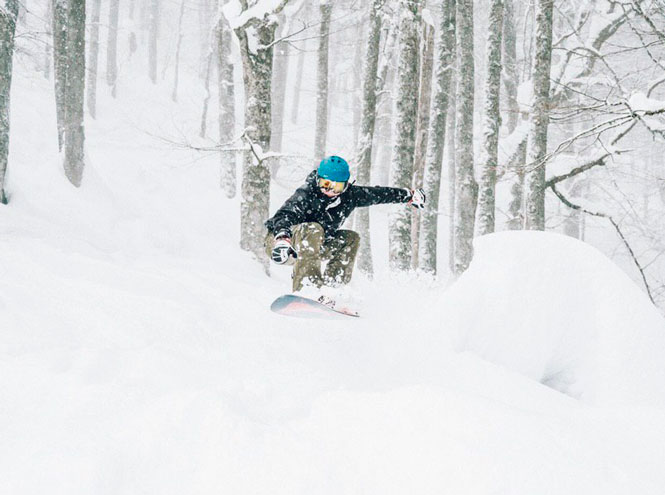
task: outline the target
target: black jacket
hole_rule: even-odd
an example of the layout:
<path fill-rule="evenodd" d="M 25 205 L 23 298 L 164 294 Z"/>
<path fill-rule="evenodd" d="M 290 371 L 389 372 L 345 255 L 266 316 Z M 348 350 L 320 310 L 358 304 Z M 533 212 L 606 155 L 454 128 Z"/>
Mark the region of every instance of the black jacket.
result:
<path fill-rule="evenodd" d="M 313 170 L 308 176 L 305 183 L 295 191 L 265 224 L 269 232 L 276 234 L 281 231 L 291 232 L 291 227 L 302 223 L 317 222 L 323 227 L 327 239 L 332 237 L 355 208 L 388 203 L 407 203 L 411 198 L 410 190 L 390 187 L 367 187 L 350 184 L 344 192 L 337 197 L 331 198 L 322 193 L 317 183 L 317 171 Z"/>

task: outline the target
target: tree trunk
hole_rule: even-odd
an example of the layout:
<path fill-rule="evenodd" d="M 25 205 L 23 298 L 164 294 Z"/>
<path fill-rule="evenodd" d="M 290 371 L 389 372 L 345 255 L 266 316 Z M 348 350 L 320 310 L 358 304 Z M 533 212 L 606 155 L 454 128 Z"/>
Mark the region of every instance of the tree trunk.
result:
<path fill-rule="evenodd" d="M 116 96 L 117 76 L 117 44 L 119 17 L 119 6 L 120 0 L 110 0 L 109 9 L 109 26 L 108 33 L 107 56 L 107 67 L 106 74 L 107 84 L 112 88 L 111 93 L 114 98 Z"/>
<path fill-rule="evenodd" d="M 533 99 L 527 148 L 526 200 L 525 223 L 526 228 L 532 230 L 545 230 L 545 162 L 547 150 L 547 136 L 549 119 L 550 85 L 550 77 L 552 40 L 553 0 L 537 0 L 536 9 L 536 20 L 535 49 L 532 67 Z"/>
<path fill-rule="evenodd" d="M 456 86 L 457 82 L 453 80 L 451 84 L 446 140 L 445 156 L 448 174 L 448 266 L 450 273 L 454 273 L 455 261 L 455 230 L 456 180 L 456 160 L 455 139 L 456 117 Z M 455 65 L 453 71 L 457 70 Z"/>
<path fill-rule="evenodd" d="M 374 183 L 387 184 L 390 179 L 390 170 L 392 146 L 394 102 L 393 94 L 396 72 L 395 68 L 396 48 L 398 29 L 392 19 L 390 23 L 385 21 L 382 38 L 386 40 L 380 52 L 379 59 L 377 96 L 377 118 L 375 134 L 376 158 L 373 162 L 372 176 Z"/>
<path fill-rule="evenodd" d="M 276 44 L 274 51 L 272 93 L 272 128 L 270 150 L 281 154 L 282 148 L 283 134 L 284 112 L 285 99 L 289 60 L 289 43 L 286 41 L 281 41 Z M 286 29 L 283 29 L 280 34 L 282 38 L 287 35 Z"/>
<path fill-rule="evenodd" d="M 440 32 L 437 49 L 436 73 L 430 133 L 427 150 L 424 180 L 424 187 L 427 198 L 425 208 L 422 213 L 419 249 L 419 268 L 425 272 L 436 274 L 437 270 L 437 250 L 439 198 L 442 174 L 442 165 L 444 148 L 446 137 L 447 116 L 449 109 L 449 95 L 451 91 L 452 69 L 455 51 L 455 0 L 445 0 L 442 4 Z"/>
<path fill-rule="evenodd" d="M 504 0 L 503 39 L 503 55 L 502 59 L 503 73 L 503 81 L 505 90 L 507 111 L 506 130 L 509 135 L 517 129 L 518 122 L 522 119 L 517 98 L 519 83 L 519 73 L 517 63 L 517 44 L 515 6 L 512 0 Z M 510 177 L 512 181 L 510 192 L 511 197 L 508 209 L 508 218 L 506 226 L 509 230 L 519 230 L 523 228 L 524 221 L 523 214 L 524 166 L 526 146 L 526 140 L 518 146 L 516 152 L 507 166 L 511 173 Z"/>
<path fill-rule="evenodd" d="M 218 22 L 215 33 L 217 47 L 218 89 L 218 107 L 219 141 L 222 147 L 229 147 L 234 138 L 235 128 L 235 105 L 234 70 L 232 59 L 232 31 L 220 9 Z M 236 196 L 236 153 L 232 151 L 222 151 L 220 155 L 221 165 L 221 177 L 220 184 L 228 199 Z"/>
<path fill-rule="evenodd" d="M 425 165 L 428 143 L 428 134 L 430 122 L 430 111 L 432 87 L 433 60 L 434 48 L 434 28 L 428 24 L 423 24 L 422 36 L 421 67 L 418 112 L 418 121 L 416 131 L 416 136 L 413 179 L 412 188 L 419 188 L 423 187 Z M 411 234 L 412 252 L 412 267 L 415 271 L 418 267 L 418 260 L 420 225 L 421 214 L 420 210 L 413 209 L 412 213 L 412 230 Z"/>
<path fill-rule="evenodd" d="M 85 83 L 85 25 L 86 19 L 85 0 L 69 0 L 69 7 L 67 27 L 66 67 L 65 104 L 65 153 L 64 168 L 67 178 L 74 186 L 79 187 L 82 180 L 84 165 L 84 105 Z"/>
<path fill-rule="evenodd" d="M 417 123 L 418 101 L 414 96 L 418 94 L 419 74 L 419 36 L 421 21 L 420 14 L 421 0 L 400 0 L 399 9 L 399 63 L 397 77 L 397 85 L 395 130 L 396 134 L 391 163 L 391 183 L 394 187 L 411 188 L 412 182 L 415 151 L 415 131 Z M 389 232 L 390 250 L 390 265 L 393 270 L 407 271 L 411 266 L 412 247 L 411 242 L 411 211 L 406 208 L 398 208 L 391 215 Z"/>
<path fill-rule="evenodd" d="M 321 16 L 319 38 L 317 81 L 317 98 L 314 153 L 315 161 L 322 159 L 325 155 L 326 151 L 327 132 L 328 122 L 328 90 L 329 80 L 328 67 L 329 45 L 329 33 L 332 7 L 332 3 L 328 0 L 320 0 L 320 14 Z"/>
<path fill-rule="evenodd" d="M 180 9 L 178 25 L 178 36 L 176 46 L 175 60 L 174 77 L 174 81 L 172 93 L 171 98 L 173 102 L 177 102 L 178 89 L 179 81 L 180 59 L 180 55 L 182 42 L 182 27 L 184 15 L 185 7 L 185 0 L 181 0 L 181 4 Z"/>
<path fill-rule="evenodd" d="M 267 271 L 268 261 L 263 250 L 263 242 L 265 234 L 264 222 L 268 218 L 270 199 L 270 175 L 268 163 L 261 154 L 269 147 L 271 131 L 271 92 L 273 49 L 272 44 L 274 40 L 276 27 L 273 16 L 267 16 L 262 20 L 258 20 L 251 26 L 241 26 L 235 30 L 240 45 L 245 93 L 245 116 L 246 138 L 252 150 L 246 154 L 243 169 L 241 212 L 241 248 L 253 253 Z M 253 36 L 254 41 L 250 47 L 249 36 Z"/>
<path fill-rule="evenodd" d="M 347 101 L 352 110 L 353 120 L 352 128 L 354 153 L 357 155 L 359 151 L 360 125 L 361 125 L 363 104 L 362 99 L 363 93 L 362 89 L 363 79 L 363 68 L 364 64 L 363 57 L 365 55 L 362 50 L 367 48 L 367 42 L 363 39 L 364 31 L 364 22 L 358 22 L 354 34 L 356 42 L 356 47 L 354 55 L 353 70 L 353 89 L 347 93 Z M 377 46 L 377 72 L 378 70 L 378 44 Z"/>
<path fill-rule="evenodd" d="M 502 58 L 503 82 L 505 90 L 507 113 L 507 117 L 505 120 L 507 133 L 512 133 L 516 128 L 519 116 L 519 106 L 517 100 L 517 92 L 519 84 L 519 76 L 517 68 L 517 40 L 516 31 L 515 8 L 513 0 L 504 0 L 502 47 L 503 51 Z"/>
<path fill-rule="evenodd" d="M 87 84 L 87 94 L 86 99 L 89 112 L 92 117 L 96 119 L 96 97 L 99 48 L 99 30 L 101 6 L 101 0 L 92 0 L 92 5 L 90 29 L 90 37 L 88 59 Z"/>
<path fill-rule="evenodd" d="M 492 0 L 490 6 L 487 44 L 486 53 L 486 67 L 484 117 L 482 128 L 483 139 L 480 163 L 481 167 L 481 176 L 478 203 L 478 223 L 477 230 L 479 236 L 495 232 L 495 198 L 497 171 L 499 130 L 501 122 L 500 108 L 501 64 L 502 33 L 503 25 L 503 0 Z"/>
<path fill-rule="evenodd" d="M 10 94 L 13 69 L 13 60 L 15 33 L 19 7 L 18 0 L 3 0 L 0 4 L 0 203 L 7 204 L 7 198 L 5 192 L 5 179 L 8 162 L 10 130 Z"/>
<path fill-rule="evenodd" d="M 129 59 L 136 52 L 137 46 L 137 39 L 135 31 L 136 24 L 135 17 L 135 8 L 136 0 L 130 0 L 129 7 L 129 20 L 131 21 L 129 31 L 128 37 L 129 51 Z"/>
<path fill-rule="evenodd" d="M 300 98 L 302 87 L 302 81 L 303 77 L 305 60 L 307 51 L 307 41 L 306 39 L 301 42 L 301 45 L 298 49 L 298 59 L 295 77 L 294 80 L 294 86 L 291 111 L 291 122 L 297 125 L 298 119 L 298 114 L 300 103 Z M 308 18 L 310 6 L 310 0 L 304 0 L 303 12 L 303 16 L 306 20 Z"/>
<path fill-rule="evenodd" d="M 67 0 L 52 0 L 53 26 L 53 45 L 54 67 L 54 78 L 58 140 L 59 151 L 61 151 L 64 145 L 65 123 L 65 111 L 66 105 L 65 98 L 67 82 L 67 35 L 68 11 Z"/>
<path fill-rule="evenodd" d="M 381 36 L 381 9 L 385 0 L 373 0 L 370 6 L 369 17 L 369 31 L 366 46 L 366 55 L 363 74 L 362 97 L 362 111 L 358 144 L 357 171 L 357 179 L 361 185 L 368 185 L 371 179 L 372 149 L 376 119 L 377 97 L 377 81 L 379 52 Z M 356 229 L 360 235 L 360 243 L 357 266 L 359 270 L 371 276 L 373 272 L 370 233 L 370 220 L 368 208 L 357 209 L 355 220 Z"/>
<path fill-rule="evenodd" d="M 456 7 L 456 35 L 458 78 L 456 98 L 455 160 L 456 164 L 456 197 L 454 223 L 455 236 L 454 243 L 455 257 L 453 273 L 458 276 L 467 269 L 473 257 L 473 246 L 474 226 L 478 186 L 474 177 L 473 128 L 474 98 L 474 58 L 473 35 L 473 0 L 458 0 Z"/>
<path fill-rule="evenodd" d="M 51 74 L 52 52 L 52 43 L 45 42 L 43 71 L 45 79 L 50 79 Z M 53 34 L 52 30 L 53 26 L 53 5 L 52 0 L 49 0 L 47 4 L 46 18 L 44 23 L 45 25 L 45 33 L 47 39 L 53 39 Z"/>
<path fill-rule="evenodd" d="M 156 85 L 157 79 L 157 46 L 159 27 L 159 0 L 150 0 L 149 13 L 149 76 L 152 83 Z"/>
<path fill-rule="evenodd" d="M 213 54 L 212 50 L 209 50 L 205 66 L 204 81 L 204 95 L 202 114 L 199 135 L 202 139 L 206 137 L 207 131 L 209 104 L 211 98 L 210 83 L 213 61 Z"/>

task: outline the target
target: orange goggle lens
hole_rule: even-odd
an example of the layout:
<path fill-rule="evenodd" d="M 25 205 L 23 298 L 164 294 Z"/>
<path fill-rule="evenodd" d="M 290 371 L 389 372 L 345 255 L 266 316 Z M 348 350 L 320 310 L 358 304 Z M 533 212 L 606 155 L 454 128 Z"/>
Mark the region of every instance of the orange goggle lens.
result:
<path fill-rule="evenodd" d="M 342 193 L 346 186 L 347 182 L 338 182 L 323 178 L 318 178 L 318 184 L 320 188 L 337 193 Z"/>

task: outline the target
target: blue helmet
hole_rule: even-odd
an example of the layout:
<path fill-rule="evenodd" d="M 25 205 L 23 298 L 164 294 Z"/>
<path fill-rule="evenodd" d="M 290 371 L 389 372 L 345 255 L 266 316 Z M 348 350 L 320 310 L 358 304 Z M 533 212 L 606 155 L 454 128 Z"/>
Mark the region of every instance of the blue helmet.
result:
<path fill-rule="evenodd" d="M 345 182 L 349 180 L 350 176 L 349 164 L 342 158 L 338 156 L 330 156 L 323 159 L 320 163 L 318 169 L 318 176 L 336 182 Z"/>

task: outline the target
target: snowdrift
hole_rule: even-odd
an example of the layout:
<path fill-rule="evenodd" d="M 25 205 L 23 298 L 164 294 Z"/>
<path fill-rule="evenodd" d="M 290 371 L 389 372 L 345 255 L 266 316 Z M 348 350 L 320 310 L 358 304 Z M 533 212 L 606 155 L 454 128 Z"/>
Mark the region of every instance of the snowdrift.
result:
<path fill-rule="evenodd" d="M 455 346 L 458 351 L 471 351 L 494 363 L 499 364 L 590 404 L 665 404 L 665 321 L 646 296 L 623 272 L 599 251 L 587 244 L 562 235 L 539 232 L 504 232 L 477 239 L 475 256 L 470 268 L 441 298 L 441 318 L 447 328 L 456 328 Z"/>

